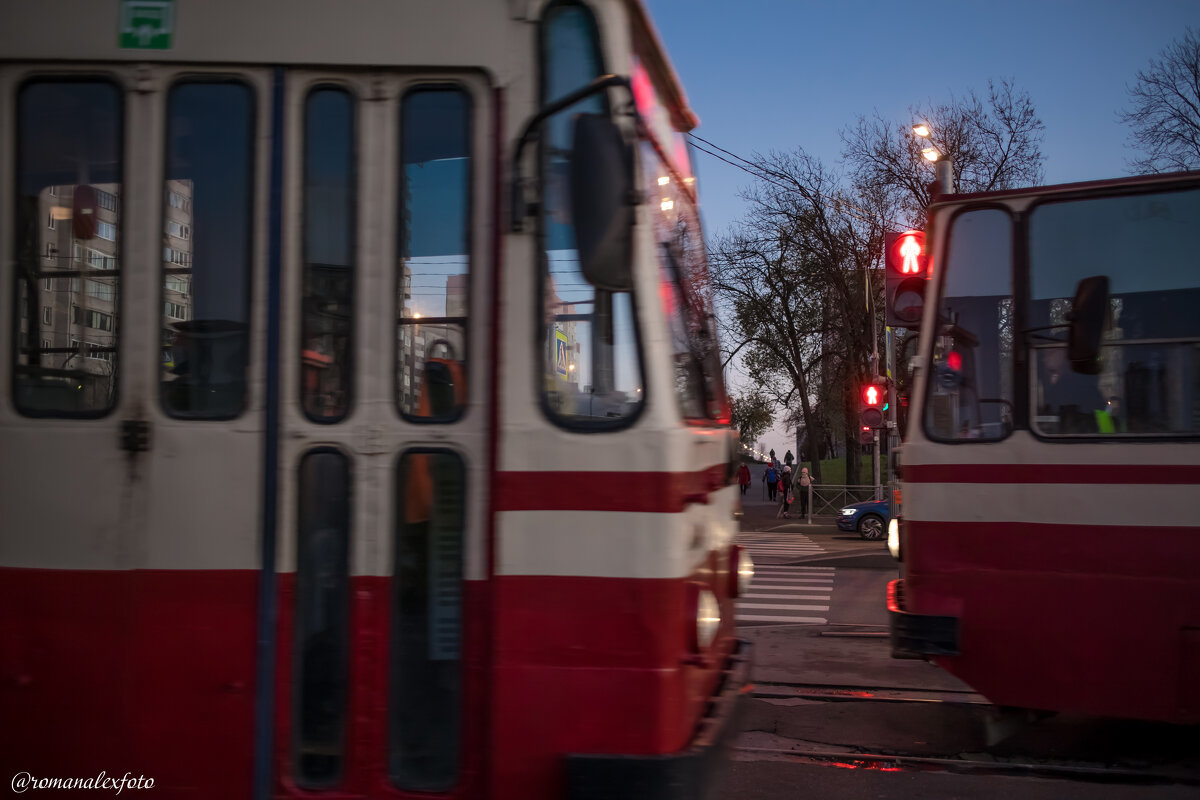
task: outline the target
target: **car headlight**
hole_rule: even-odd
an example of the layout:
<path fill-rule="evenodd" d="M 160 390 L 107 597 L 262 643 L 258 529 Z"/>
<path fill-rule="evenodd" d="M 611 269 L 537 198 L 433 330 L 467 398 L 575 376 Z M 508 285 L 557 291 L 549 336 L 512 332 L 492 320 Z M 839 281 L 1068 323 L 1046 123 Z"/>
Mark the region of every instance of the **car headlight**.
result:
<path fill-rule="evenodd" d="M 897 561 L 901 560 L 901 550 L 899 526 L 899 522 L 897 518 L 893 517 L 888 524 L 888 535 L 887 540 L 890 553 Z"/>
<path fill-rule="evenodd" d="M 844 516 L 851 516 L 856 513 L 856 509 L 850 508 L 844 508 L 839 512 Z"/>
<path fill-rule="evenodd" d="M 696 642 L 701 650 L 711 645 L 716 636 L 721 620 L 719 604 L 714 594 L 709 589 L 702 589 L 699 593 L 697 606 L 696 629 Z"/>

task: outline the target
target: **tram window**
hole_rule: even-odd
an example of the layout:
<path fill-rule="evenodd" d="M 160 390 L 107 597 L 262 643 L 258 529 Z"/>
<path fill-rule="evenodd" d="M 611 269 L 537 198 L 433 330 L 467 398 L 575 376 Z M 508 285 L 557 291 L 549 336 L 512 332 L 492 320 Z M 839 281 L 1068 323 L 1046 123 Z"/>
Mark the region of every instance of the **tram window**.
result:
<path fill-rule="evenodd" d="M 164 407 L 171 416 L 198 419 L 228 419 L 238 416 L 246 405 L 249 327 L 252 232 L 254 97 L 252 90 L 241 83 L 188 81 L 171 87 L 167 101 L 166 181 L 163 188 L 162 235 L 165 252 L 172 256 L 162 264 L 164 300 L 182 306 L 183 318 L 161 317 L 163 347 L 171 352 L 162 365 L 161 390 Z M 186 294 L 177 293 L 182 280 L 188 288 Z"/>
<path fill-rule="evenodd" d="M 570 224 L 568 170 L 573 134 L 572 122 L 578 113 L 607 113 L 604 95 L 596 95 L 546 119 L 541 136 L 541 285 L 542 311 L 539 334 L 543 406 L 552 419 L 567 427 L 590 430 L 624 426 L 638 413 L 644 401 L 642 366 L 639 358 L 634 305 L 631 293 L 605 291 L 590 285 L 580 269 L 574 231 Z M 543 22 L 543 103 L 548 103 L 584 86 L 602 73 L 596 27 L 589 11 L 579 4 L 557 2 L 547 7 Z"/>
<path fill-rule="evenodd" d="M 355 107 L 353 95 L 344 89 L 324 85 L 311 92 L 306 100 L 304 159 L 304 262 L 301 343 L 302 405 L 310 420 L 335 423 L 348 413 L 353 375 L 353 315 L 355 256 Z"/>
<path fill-rule="evenodd" d="M 459 772 L 462 699 L 462 673 L 465 465 L 458 455 L 445 451 L 414 451 L 403 454 L 399 461 L 396 486 L 396 519 L 393 570 L 393 601 L 389 673 L 388 768 L 391 781 L 400 789 L 414 791 L 446 791 L 454 785 Z"/>
<path fill-rule="evenodd" d="M 651 143 L 641 145 L 644 190 L 657 206 L 653 209 L 659 265 L 659 294 L 670 335 L 674 384 L 682 415 L 690 419 L 720 419 L 726 414 L 726 402 L 713 314 L 704 287 L 708 277 L 706 257 L 695 207 L 687 193 L 677 185 L 676 176 L 662 163 Z"/>
<path fill-rule="evenodd" d="M 115 406 L 118 387 L 119 312 L 122 144 L 122 100 L 120 90 L 108 80 L 46 80 L 29 81 L 19 91 L 17 102 L 17 181 L 15 269 L 15 294 L 22 313 L 14 315 L 13 391 L 16 408 L 29 416 L 100 417 Z M 104 287 L 103 294 L 81 292 L 78 277 L 85 274 Z M 83 336 L 82 318 L 107 320 L 106 325 Z M 82 251 L 78 243 L 86 242 L 91 259 L 67 259 L 59 254 Z M 71 312 L 79 307 L 78 320 Z M 54 260 L 43 265 L 43 257 Z"/>
<path fill-rule="evenodd" d="M 949 250 L 943 280 L 925 414 L 925 431 L 932 439 L 960 441 L 971 440 L 993 441 L 1005 438 L 1012 431 L 1013 305 L 1012 280 L 1012 224 L 1008 212 L 991 207 L 964 212 L 953 219 L 949 235 Z"/>
<path fill-rule="evenodd" d="M 1042 203 L 1030 214 L 1030 326 L 1051 328 L 1031 335 L 1034 348 L 1030 362 L 1035 428 L 1043 436 L 1195 436 L 1200 433 L 1200 315 L 1200 278 L 1195 255 L 1200 248 L 1200 189 Z M 1110 297 L 1097 374 L 1087 375 L 1072 371 L 1065 348 L 1067 317 L 1079 280 L 1096 274 L 1109 277 Z"/>
<path fill-rule="evenodd" d="M 298 784 L 307 789 L 328 787 L 339 781 L 344 766 L 349 670 L 349 605 L 350 473 L 345 455 L 328 449 L 311 451 L 304 456 L 299 468 L 296 593 L 294 651 L 293 711 L 294 771 Z"/>
<path fill-rule="evenodd" d="M 410 90 L 401 103 L 401 149 L 398 291 L 397 359 L 395 381 L 399 410 L 406 418 L 427 421 L 451 421 L 460 417 L 466 400 L 466 350 L 470 295 L 471 149 L 471 103 L 467 92 L 454 87 L 432 86 Z"/>

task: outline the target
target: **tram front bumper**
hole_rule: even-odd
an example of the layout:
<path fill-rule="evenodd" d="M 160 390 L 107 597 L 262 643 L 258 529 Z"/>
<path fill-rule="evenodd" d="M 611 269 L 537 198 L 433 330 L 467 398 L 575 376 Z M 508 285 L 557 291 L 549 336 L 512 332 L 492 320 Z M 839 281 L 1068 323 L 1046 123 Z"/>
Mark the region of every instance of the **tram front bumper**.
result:
<path fill-rule="evenodd" d="M 566 757 L 566 797 L 570 800 L 678 800 L 709 797 L 713 789 L 713 777 L 729 743 L 738 734 L 744 694 L 750 686 L 752 644 L 739 639 L 723 670 L 722 678 L 691 741 L 685 749 L 677 753 L 658 755 L 571 754 Z"/>
<path fill-rule="evenodd" d="M 904 579 L 890 581 L 887 588 L 887 607 L 890 624 L 890 634 L 893 658 L 904 659 L 924 658 L 933 655 L 959 655 L 959 618 L 951 616 L 917 614 L 905 610 Z"/>

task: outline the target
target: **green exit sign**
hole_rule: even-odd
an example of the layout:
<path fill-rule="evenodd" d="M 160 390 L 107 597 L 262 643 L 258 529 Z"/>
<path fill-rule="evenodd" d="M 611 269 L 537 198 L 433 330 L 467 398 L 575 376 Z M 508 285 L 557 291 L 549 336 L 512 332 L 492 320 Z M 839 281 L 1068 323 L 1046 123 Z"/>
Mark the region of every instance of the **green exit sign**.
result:
<path fill-rule="evenodd" d="M 120 0 L 120 30 L 119 47 L 125 49 L 167 50 L 171 48 L 174 23 L 174 0 Z"/>

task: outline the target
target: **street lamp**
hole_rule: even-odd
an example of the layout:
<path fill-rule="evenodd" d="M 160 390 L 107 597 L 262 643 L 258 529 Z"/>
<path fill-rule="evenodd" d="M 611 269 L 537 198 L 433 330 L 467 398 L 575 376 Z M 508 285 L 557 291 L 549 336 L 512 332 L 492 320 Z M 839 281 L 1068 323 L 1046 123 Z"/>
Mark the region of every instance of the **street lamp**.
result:
<path fill-rule="evenodd" d="M 948 194 L 953 193 L 953 177 L 952 162 L 950 158 L 942 153 L 931 144 L 921 149 L 921 153 L 924 158 L 935 165 L 936 179 L 930 187 L 931 194 Z M 931 140 L 932 128 L 926 123 L 917 123 L 912 126 L 913 134 L 922 139 Z"/>

